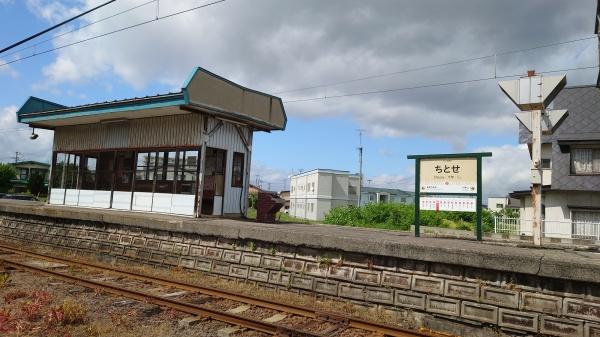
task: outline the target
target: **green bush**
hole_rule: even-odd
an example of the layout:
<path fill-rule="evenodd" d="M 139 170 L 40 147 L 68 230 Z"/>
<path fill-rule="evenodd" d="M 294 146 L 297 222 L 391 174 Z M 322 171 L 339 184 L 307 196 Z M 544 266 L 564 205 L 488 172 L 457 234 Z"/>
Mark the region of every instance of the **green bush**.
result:
<path fill-rule="evenodd" d="M 15 169 L 12 165 L 0 163 L 0 192 L 5 193 L 9 191 L 12 187 L 12 184 L 10 180 L 16 178 L 17 173 Z"/>
<path fill-rule="evenodd" d="M 370 227 L 394 229 L 408 230 L 413 221 L 414 208 L 412 206 L 399 204 L 377 204 L 373 203 L 362 207 L 350 206 L 340 207 L 332 209 L 325 217 L 324 222 L 330 224 L 350 226 Z"/>
<path fill-rule="evenodd" d="M 361 207 L 351 206 L 338 207 L 333 209 L 325 216 L 324 223 L 338 225 L 392 229 L 405 230 L 409 230 L 414 221 L 414 205 L 410 205 L 387 203 L 372 203 Z M 476 213 L 472 212 L 452 212 L 420 211 L 420 221 L 421 225 L 426 226 L 457 229 L 474 231 L 476 219 Z M 485 233 L 493 230 L 493 213 L 483 208 L 482 213 L 482 226 Z"/>

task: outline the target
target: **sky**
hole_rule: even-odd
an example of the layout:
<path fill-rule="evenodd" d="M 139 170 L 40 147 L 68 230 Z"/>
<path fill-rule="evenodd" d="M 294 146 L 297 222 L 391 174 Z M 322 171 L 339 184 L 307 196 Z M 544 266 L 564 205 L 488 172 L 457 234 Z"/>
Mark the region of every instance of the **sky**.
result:
<path fill-rule="evenodd" d="M 518 110 L 498 88 L 497 80 L 513 78 L 531 69 L 567 74 L 568 85 L 595 84 L 598 68 L 567 70 L 598 66 L 598 41 L 594 38 L 595 0 L 453 0 L 379 0 L 375 1 L 341 0 L 229 0 L 171 17 L 164 16 L 209 3 L 197 0 L 120 0 L 31 42 L 0 55 L 0 162 L 14 161 L 16 151 L 20 160 L 50 161 L 52 131 L 36 130 L 40 137 L 31 142 L 27 126 L 16 124 L 15 111 L 32 95 L 68 106 L 178 91 L 192 69 L 198 65 L 245 86 L 282 97 L 289 120 L 285 131 L 255 132 L 251 179 L 274 191 L 284 189 L 290 174 L 321 167 L 358 172 L 359 130 L 363 130 L 363 170 L 366 186 L 414 189 L 414 162 L 405 158 L 411 154 L 491 151 L 494 155 L 483 163 L 483 196 L 502 195 L 529 187 L 529 157 L 526 147 L 517 143 L 518 123 L 512 114 Z M 4 47 L 105 1 L 99 0 L 0 0 L 0 46 Z M 152 22 L 136 28 L 82 42 L 77 42 L 143 22 Z M 510 52 L 576 39 L 581 41 L 524 51 Z M 405 70 L 440 65 L 416 71 Z M 452 62 L 481 57 L 474 61 Z M 120 15 L 110 16 L 137 7 Z"/>

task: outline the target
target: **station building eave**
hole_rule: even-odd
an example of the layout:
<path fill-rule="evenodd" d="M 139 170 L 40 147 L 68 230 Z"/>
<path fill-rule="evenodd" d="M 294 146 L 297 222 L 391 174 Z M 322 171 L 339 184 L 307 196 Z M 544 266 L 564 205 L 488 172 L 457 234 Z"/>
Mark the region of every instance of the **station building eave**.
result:
<path fill-rule="evenodd" d="M 60 126 L 98 123 L 143 118 L 165 116 L 198 112 L 205 113 L 224 119 L 249 125 L 256 129 L 265 131 L 284 130 L 287 122 L 287 118 L 281 99 L 277 97 L 263 93 L 244 87 L 212 73 L 198 66 L 192 73 L 179 92 L 160 95 L 89 104 L 69 107 L 35 97 L 30 97 L 17 112 L 17 121 L 37 128 L 53 129 Z"/>

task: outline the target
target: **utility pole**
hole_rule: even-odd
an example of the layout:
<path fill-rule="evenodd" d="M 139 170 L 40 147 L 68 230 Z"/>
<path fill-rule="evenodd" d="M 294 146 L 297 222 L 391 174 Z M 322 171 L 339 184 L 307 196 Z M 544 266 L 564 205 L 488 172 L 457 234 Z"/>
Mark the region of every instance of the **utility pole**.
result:
<path fill-rule="evenodd" d="M 358 207 L 362 206 L 361 205 L 361 197 L 363 181 L 363 174 L 362 170 L 363 166 L 363 153 L 362 140 L 362 136 L 365 130 L 363 129 L 357 129 L 357 130 L 359 134 L 359 147 L 357 148 L 359 156 L 359 188 L 357 193 L 358 195 Z"/>
<path fill-rule="evenodd" d="M 21 153 L 17 151 L 15 153 L 15 165 L 19 160 L 19 156 L 23 153 Z"/>
<path fill-rule="evenodd" d="M 517 80 L 503 81 L 499 82 L 500 88 L 517 106 L 521 110 L 525 112 L 515 114 L 518 120 L 532 133 L 531 144 L 531 203 L 533 215 L 532 224 L 532 231 L 534 244 L 540 246 L 543 235 L 542 198 L 543 174 L 541 152 L 542 134 L 552 134 L 559 124 L 567 115 L 567 110 L 548 110 L 547 108 L 550 103 L 563 88 L 566 84 L 566 75 L 544 77 L 540 75 L 536 75 L 534 70 L 529 70 L 526 76 Z"/>

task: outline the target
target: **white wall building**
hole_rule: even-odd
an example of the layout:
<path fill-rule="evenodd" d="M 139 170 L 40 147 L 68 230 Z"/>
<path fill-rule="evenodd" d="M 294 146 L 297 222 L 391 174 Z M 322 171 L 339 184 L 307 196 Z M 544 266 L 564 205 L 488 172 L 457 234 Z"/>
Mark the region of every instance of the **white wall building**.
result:
<path fill-rule="evenodd" d="M 319 221 L 324 219 L 325 216 L 332 208 L 349 205 L 358 205 L 359 181 L 359 174 L 351 174 L 347 171 L 343 171 L 326 169 L 316 169 L 310 171 L 291 176 L 290 180 L 290 208 L 289 212 L 290 216 L 300 218 Z"/>
<path fill-rule="evenodd" d="M 507 196 L 503 197 L 488 197 L 487 203 L 487 207 L 489 211 L 499 212 L 505 209 L 509 208 L 518 210 L 520 206 L 520 201 L 517 199 L 513 199 Z"/>

